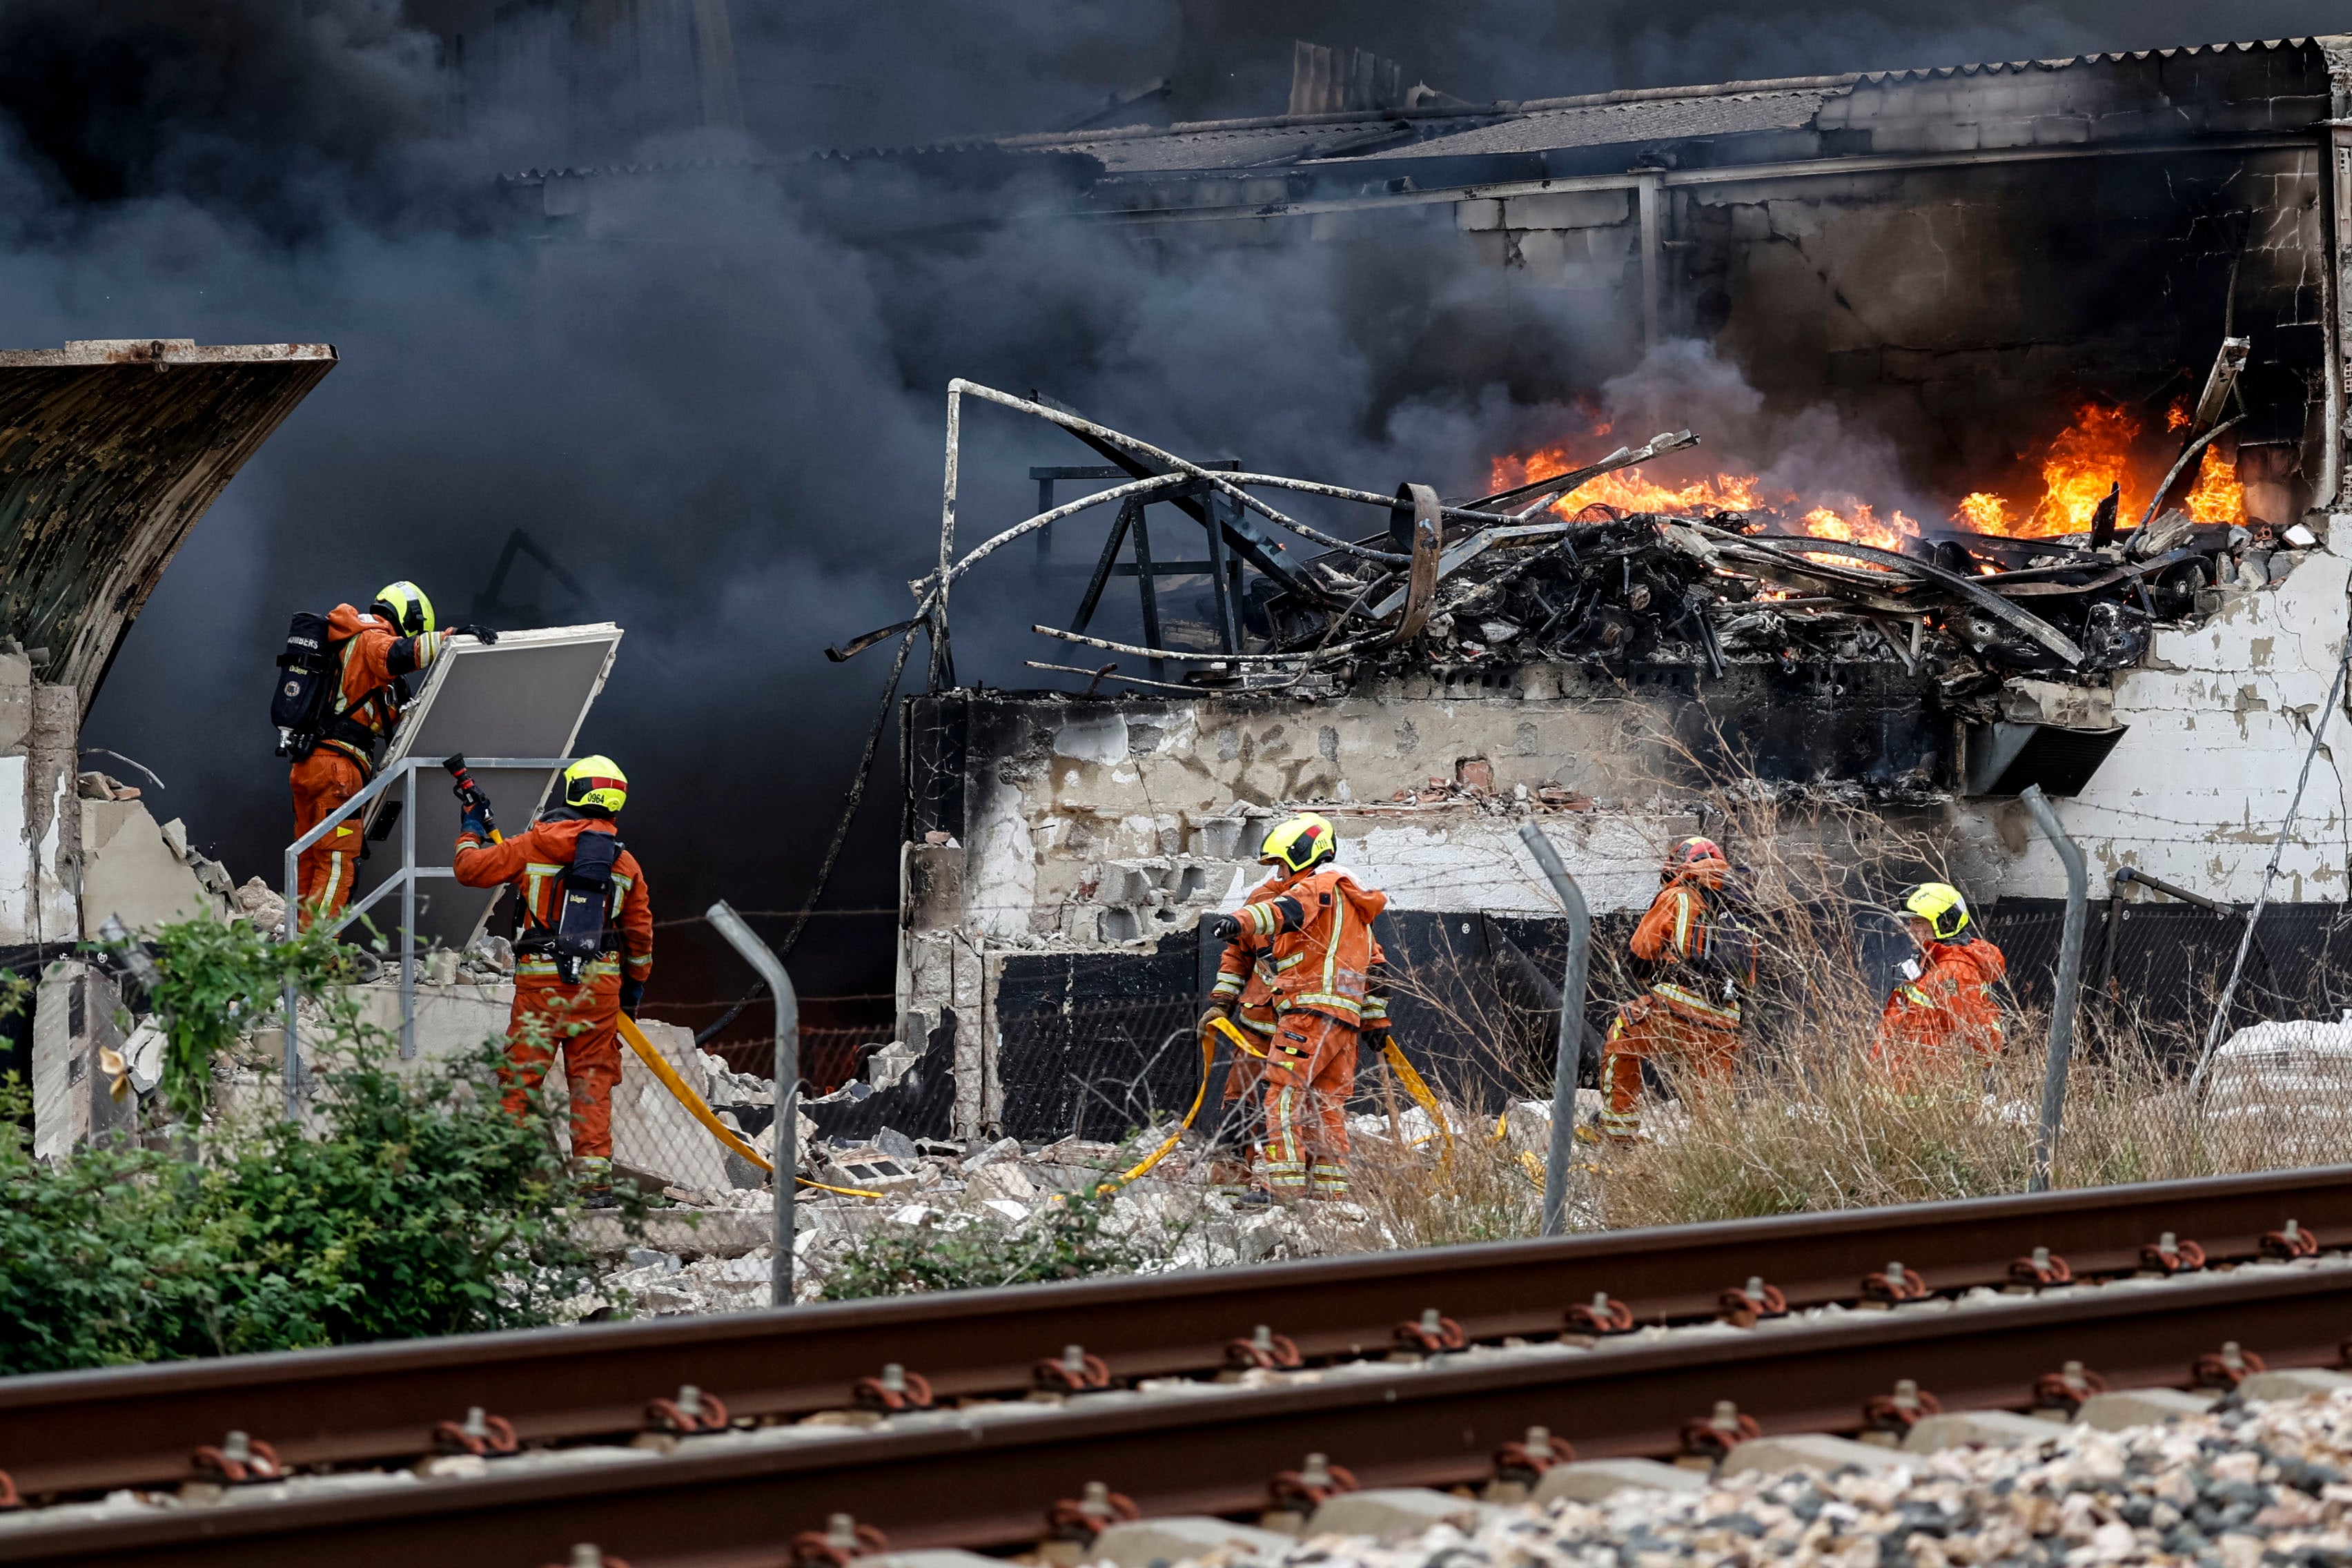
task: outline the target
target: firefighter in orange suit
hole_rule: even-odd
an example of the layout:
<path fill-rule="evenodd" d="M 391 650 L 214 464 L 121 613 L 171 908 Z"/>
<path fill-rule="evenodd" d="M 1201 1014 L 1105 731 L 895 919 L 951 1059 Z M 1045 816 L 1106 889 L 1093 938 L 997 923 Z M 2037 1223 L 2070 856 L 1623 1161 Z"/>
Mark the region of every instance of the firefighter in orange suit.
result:
<path fill-rule="evenodd" d="M 404 581 L 384 587 L 363 613 L 348 604 L 338 605 L 329 616 L 330 645 L 339 664 L 338 680 L 317 745 L 290 768 L 296 838 L 306 835 L 359 793 L 373 774 L 377 747 L 394 732 L 404 700 L 400 679 L 431 666 L 453 635 L 470 635 L 493 643 L 497 634 L 475 626 L 436 631 L 432 603 L 415 584 Z M 339 914 L 350 898 L 362 845 L 362 825 L 356 813 L 300 855 L 298 865 L 299 917 L 303 927 Z"/>
<path fill-rule="evenodd" d="M 1371 928 L 1388 900 L 1336 863 L 1337 834 L 1328 820 L 1309 812 L 1285 820 L 1265 836 L 1258 858 L 1274 871 L 1236 912 L 1204 917 L 1202 933 L 1225 944 L 1210 1005 L 1210 1014 L 1234 1016 L 1265 1050 L 1264 1062 L 1251 1062 L 1263 1096 L 1262 1160 L 1265 1185 L 1276 1198 L 1341 1198 L 1349 1192 L 1346 1106 L 1354 1089 L 1360 1039 L 1379 1047 L 1389 1032 L 1383 953 Z"/>
<path fill-rule="evenodd" d="M 654 923 L 642 868 L 620 840 L 613 819 L 626 802 L 627 780 L 611 759 L 593 755 L 573 763 L 562 774 L 560 801 L 517 837 L 499 841 L 484 799 L 460 792 L 466 813 L 453 859 L 457 881 L 477 888 L 512 884 L 519 897 L 516 988 L 509 1039 L 505 1109 L 520 1117 L 552 1058 L 551 1044 L 562 1044 L 569 1093 L 572 1149 L 591 1206 L 611 1205 L 611 1096 L 621 1077 L 618 1015 L 635 1016 L 652 968 Z"/>
<path fill-rule="evenodd" d="M 1964 896 L 1948 883 L 1927 883 L 1911 889 L 1905 903 L 1905 923 L 1920 952 L 1906 967 L 1885 1007 L 1872 1058 L 1887 1066 L 1900 1083 L 1909 1088 L 1924 1074 L 1951 1072 L 1973 1056 L 1989 1058 L 2004 1047 L 2000 1008 L 1992 990 L 2005 973 L 2005 957 L 1995 944 L 1975 934 Z"/>
<path fill-rule="evenodd" d="M 1646 993 L 1620 1007 L 1607 1036 L 1600 1076 L 1605 1102 L 1600 1119 L 1602 1134 L 1613 1141 L 1627 1142 L 1638 1135 L 1643 1060 L 1662 1059 L 1702 1082 L 1728 1079 L 1740 1039 L 1742 991 L 1754 983 L 1754 941 L 1732 916 L 1731 868 L 1719 847 L 1706 837 L 1690 837 L 1676 844 L 1661 873 L 1662 888 L 1629 942 L 1635 971 L 1647 984 Z"/>

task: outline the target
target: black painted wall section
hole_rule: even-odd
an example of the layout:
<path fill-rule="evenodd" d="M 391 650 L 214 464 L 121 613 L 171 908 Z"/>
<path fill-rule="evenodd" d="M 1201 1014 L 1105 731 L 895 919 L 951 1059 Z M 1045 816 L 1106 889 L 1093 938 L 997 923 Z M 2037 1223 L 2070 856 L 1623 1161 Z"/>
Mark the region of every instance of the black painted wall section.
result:
<path fill-rule="evenodd" d="M 1195 1021 L 1206 990 L 1198 944 L 1191 932 L 1167 937 L 1155 952 L 1017 954 L 1006 960 L 997 997 L 1006 1132 L 1034 1142 L 1072 1134 L 1115 1141 L 1170 1110 L 1181 1115 L 1201 1081 Z M 1405 911 L 1381 917 L 1380 937 L 1406 980 L 1392 1006 L 1398 1038 L 1418 1070 L 1454 1100 L 1491 1115 L 1512 1100 L 1548 1093 L 1557 1045 L 1557 1016 L 1502 944 L 1515 946 L 1556 994 L 1567 951 L 1564 920 Z M 2148 1037 L 2175 1066 L 2186 1067 L 2210 1015 L 2211 998 L 2234 952 L 2242 921 L 2182 906 L 2127 905 L 2116 924 L 2112 968 L 2103 972 L 2106 906 L 2095 903 L 2085 948 L 2084 996 L 2091 997 L 2103 973 L 2112 975 L 2108 994 L 2142 1011 Z M 2352 916 L 2344 905 L 2308 903 L 2270 907 L 2231 1020 L 2234 1027 L 2267 1017 L 2333 1018 L 2352 1004 Z M 2015 1000 L 2028 1007 L 2047 1008 L 2063 918 L 2063 901 L 2011 899 L 1979 915 L 1983 933 L 2004 949 Z M 1588 1042 L 1598 1038 L 1633 987 L 1614 967 L 1636 917 L 1627 912 L 1596 918 L 1594 978 L 1587 1001 Z M 1382 1108 L 1383 1076 L 1369 1055 L 1361 1061 L 1356 1110 Z M 1762 1003 L 1754 1026 L 1761 1033 L 1783 1026 Z M 1212 1125 L 1219 1106 L 1213 1086 L 1202 1125 Z"/>

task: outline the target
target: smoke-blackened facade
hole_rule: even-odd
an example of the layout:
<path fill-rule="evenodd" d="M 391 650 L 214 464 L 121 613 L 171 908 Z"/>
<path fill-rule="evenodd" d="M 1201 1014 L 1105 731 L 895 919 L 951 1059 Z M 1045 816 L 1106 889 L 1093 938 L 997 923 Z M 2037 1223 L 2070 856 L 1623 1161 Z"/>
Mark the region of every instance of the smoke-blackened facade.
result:
<path fill-rule="evenodd" d="M 1813 539 L 1877 543 L 1898 575 L 1940 563 L 1951 605 L 1993 591 L 2081 655 L 2106 627 L 2110 657 L 2040 654 L 1956 610 L 1895 617 L 1861 585 L 1763 574 L 1740 604 L 1645 611 L 1604 647 L 1538 634 L 1533 615 L 1446 615 L 1276 691 L 1254 691 L 1244 663 L 1143 673 L 1139 646 L 1080 694 L 935 689 L 909 704 L 899 1003 L 909 1029 L 957 1021 L 959 1132 L 1021 1122 L 1005 1067 L 1086 1008 L 1191 996 L 1204 981 L 1194 921 L 1255 882 L 1254 845 L 1270 816 L 1310 805 L 1339 824 L 1347 862 L 1391 892 L 1399 943 L 1433 953 L 1469 940 L 1494 957 L 1496 920 L 1542 921 L 1555 907 L 1515 836 L 1530 816 L 1549 828 L 1596 910 L 1620 915 L 1647 900 L 1664 845 L 1704 824 L 1693 804 L 1734 773 L 1765 788 L 1825 791 L 1931 830 L 1973 898 L 2028 921 L 2064 888 L 2014 795 L 2039 782 L 2100 874 L 2128 866 L 2225 902 L 2252 900 L 2344 650 L 2352 536 L 2336 530 L 2344 458 L 2343 265 L 2348 41 L 2310 39 L 1992 66 L 1004 140 L 1002 151 L 1098 163 L 1075 207 L 1190 246 L 1285 241 L 1449 248 L 1465 279 L 1501 275 L 1577 322 L 1582 375 L 1620 415 L 1712 435 L 1692 405 L 1793 445 L 1866 432 L 1842 499 L 1819 493 L 1833 453 L 1797 484 L 1771 468 L 1652 485 L 1667 500 L 1531 513 L 1591 528 L 1646 526 L 1719 577 Z M 2272 897 L 2325 938 L 2345 897 L 2347 786 L 2329 763 L 2301 794 Z M 1287 647 L 1281 593 L 1249 595 L 1234 568 L 1232 600 L 1198 595 L 1223 651 Z M 1496 468 L 1495 490 L 1585 461 L 1636 430 L 1595 419 L 1588 452 Z M 1742 402 L 1702 398 L 1698 362 L 1738 366 Z M 1793 630 L 1824 605 L 1858 636 L 1809 642 Z M 1402 584 L 1415 512 L 1401 498 L 1389 558 Z M 1218 648 L 1167 631 L 1151 647 Z"/>

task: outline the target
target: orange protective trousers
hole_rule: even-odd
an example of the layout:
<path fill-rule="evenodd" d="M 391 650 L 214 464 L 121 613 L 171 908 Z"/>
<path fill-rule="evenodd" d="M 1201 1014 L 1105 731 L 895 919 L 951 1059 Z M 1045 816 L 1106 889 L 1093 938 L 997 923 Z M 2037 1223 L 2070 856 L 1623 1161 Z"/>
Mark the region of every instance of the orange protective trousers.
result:
<path fill-rule="evenodd" d="M 621 1078 L 618 973 L 608 964 L 599 963 L 580 986 L 566 986 L 559 980 L 519 976 L 511 1016 L 507 1059 L 499 1075 L 507 1090 L 501 1102 L 509 1114 L 520 1118 L 529 1111 L 529 1095 L 539 1088 L 554 1056 L 549 1042 L 560 1042 L 565 1065 L 573 1157 L 611 1158 L 611 1095 Z"/>
<path fill-rule="evenodd" d="M 1719 1083 L 1729 1080 L 1740 1037 L 1738 1031 L 1711 1027 L 1678 1015 L 1668 1004 L 1654 996 L 1641 998 L 1621 1009 L 1611 1026 L 1601 1063 L 1601 1086 L 1606 1098 L 1601 1120 L 1603 1133 L 1614 1138 L 1631 1138 L 1638 1130 L 1643 1060 L 1658 1060 L 1703 1082 Z"/>
<path fill-rule="evenodd" d="M 1298 1010 L 1280 1014 L 1261 1076 L 1265 1106 L 1264 1165 L 1268 1187 L 1277 1195 L 1345 1196 L 1349 1189 L 1347 1104 L 1353 1092 L 1358 1065 L 1358 1029 L 1328 1016 Z"/>
<path fill-rule="evenodd" d="M 354 814 L 300 855 L 297 862 L 300 928 L 306 929 L 320 918 L 332 920 L 349 902 L 362 844 L 361 814 Z M 297 839 L 307 834 L 359 793 L 366 783 L 363 770 L 351 757 L 323 744 L 289 771 Z"/>

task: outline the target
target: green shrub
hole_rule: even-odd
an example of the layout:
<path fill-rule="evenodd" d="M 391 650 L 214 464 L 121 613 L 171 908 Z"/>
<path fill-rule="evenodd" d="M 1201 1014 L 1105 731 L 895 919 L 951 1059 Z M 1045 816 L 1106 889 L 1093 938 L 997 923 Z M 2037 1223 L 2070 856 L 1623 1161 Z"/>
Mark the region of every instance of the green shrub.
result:
<path fill-rule="evenodd" d="M 511 1119 L 499 1110 L 495 1046 L 465 1059 L 401 1071 L 382 1032 L 366 1029 L 335 983 L 340 962 L 330 944 L 274 944 L 205 921 L 161 932 L 152 996 L 169 1014 L 165 1103 L 194 1107 L 208 1096 L 211 1054 L 236 1040 L 235 1017 L 272 1004 L 287 973 L 321 987 L 331 1023 L 319 1036 L 310 1121 L 213 1122 L 202 1131 L 81 1151 L 59 1162 L 35 1161 L 21 1126 L 22 1086 L 0 1086 L 16 1103 L 0 1106 L 0 1374 L 546 1324 L 590 1281 L 590 1262 L 566 1225 L 569 1182 L 543 1118 Z"/>

